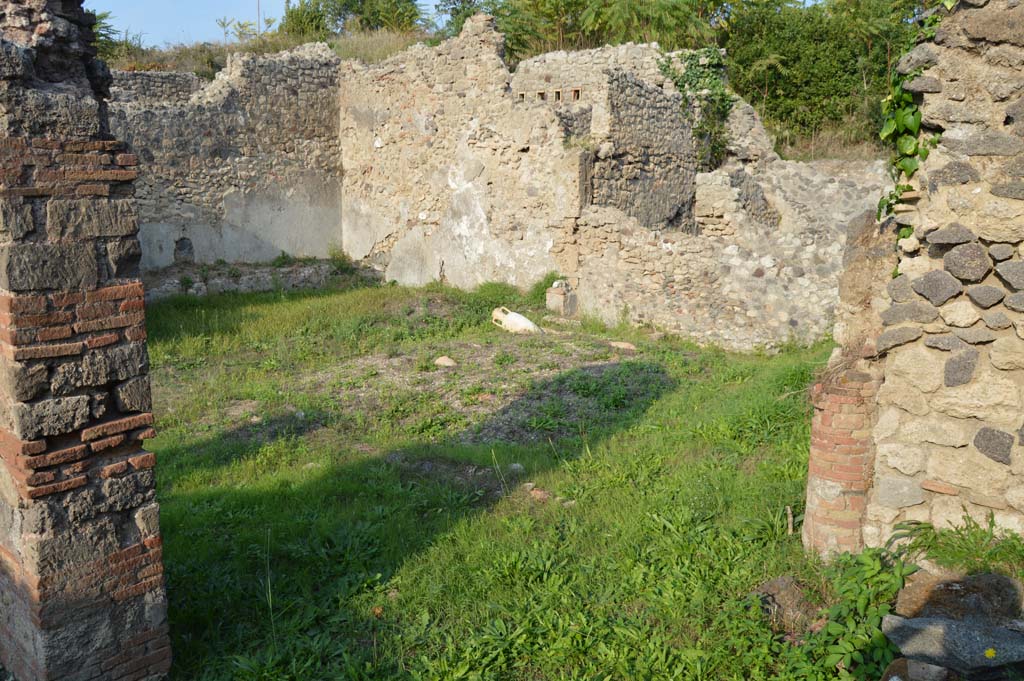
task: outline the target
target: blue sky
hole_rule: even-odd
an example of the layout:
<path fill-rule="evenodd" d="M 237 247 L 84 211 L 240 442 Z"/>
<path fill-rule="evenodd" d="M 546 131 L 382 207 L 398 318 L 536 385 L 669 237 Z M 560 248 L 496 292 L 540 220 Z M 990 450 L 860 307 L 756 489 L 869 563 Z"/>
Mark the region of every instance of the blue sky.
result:
<path fill-rule="evenodd" d="M 94 11 L 109 11 L 113 13 L 115 26 L 119 29 L 143 34 L 143 40 L 148 45 L 161 45 L 168 42 L 190 42 L 222 39 L 222 33 L 216 24 L 216 19 L 225 16 L 238 19 L 255 21 L 257 14 L 257 0 L 175 0 L 171 2 L 156 0 L 86 0 L 85 6 Z M 280 17 L 283 12 L 284 0 L 259 0 L 263 16 Z M 420 2 L 427 11 L 433 11 L 434 2 Z"/>

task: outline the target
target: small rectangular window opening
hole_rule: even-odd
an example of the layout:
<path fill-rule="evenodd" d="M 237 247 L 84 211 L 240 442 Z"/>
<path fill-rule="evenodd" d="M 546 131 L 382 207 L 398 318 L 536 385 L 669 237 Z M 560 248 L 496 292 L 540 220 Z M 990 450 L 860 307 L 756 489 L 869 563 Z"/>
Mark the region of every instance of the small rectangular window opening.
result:
<path fill-rule="evenodd" d="M 542 101 L 546 101 L 547 99 L 547 93 L 545 92 L 538 92 L 537 95 L 538 99 Z"/>
<path fill-rule="evenodd" d="M 520 93 L 519 96 L 519 101 L 525 101 L 526 99 L 526 94 L 524 93 Z"/>
<path fill-rule="evenodd" d="M 562 91 L 558 90 L 554 92 L 554 99 L 557 103 L 558 102 L 562 101 Z"/>
<path fill-rule="evenodd" d="M 575 101 L 580 101 L 582 93 L 581 89 L 573 89 L 572 92 L 572 100 Z"/>

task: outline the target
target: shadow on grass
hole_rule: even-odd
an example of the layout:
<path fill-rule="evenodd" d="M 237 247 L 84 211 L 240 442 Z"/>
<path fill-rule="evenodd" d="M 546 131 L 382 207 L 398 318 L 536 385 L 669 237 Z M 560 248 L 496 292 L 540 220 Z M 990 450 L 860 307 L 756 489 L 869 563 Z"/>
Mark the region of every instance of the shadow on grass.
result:
<path fill-rule="evenodd" d="M 226 335 L 236 334 L 246 322 L 258 319 L 274 307 L 301 301 L 318 299 L 353 290 L 379 287 L 381 283 L 368 272 L 360 272 L 333 276 L 331 285 L 325 288 L 295 289 L 247 293 L 237 292 L 226 292 L 199 296 L 180 294 L 147 304 L 147 328 L 151 342 L 171 342 L 188 335 L 216 333 Z"/>
<path fill-rule="evenodd" d="M 570 370 L 540 383 L 477 427 L 442 442 L 410 441 L 386 453 L 373 452 L 359 443 L 364 436 L 325 414 L 278 418 L 221 432 L 211 438 L 155 448 L 162 461 L 160 490 L 175 657 L 174 679 L 281 679 L 390 678 L 401 675 L 405 659 L 389 659 L 380 653 L 380 641 L 408 624 L 386 610 L 395 585 L 387 583 L 405 561 L 439 541 L 459 522 L 487 512 L 521 483 L 579 455 L 584 447 L 577 422 L 589 413 L 587 444 L 592 445 L 634 425 L 657 399 L 674 389 L 676 382 L 657 364 L 631 361 Z M 324 452 L 319 464 L 291 453 Z M 516 473 L 512 463 L 523 463 L 529 478 Z M 473 579 L 472 574 L 451 574 L 451 581 Z M 438 599 L 444 599 L 444 584 L 438 584 Z"/>

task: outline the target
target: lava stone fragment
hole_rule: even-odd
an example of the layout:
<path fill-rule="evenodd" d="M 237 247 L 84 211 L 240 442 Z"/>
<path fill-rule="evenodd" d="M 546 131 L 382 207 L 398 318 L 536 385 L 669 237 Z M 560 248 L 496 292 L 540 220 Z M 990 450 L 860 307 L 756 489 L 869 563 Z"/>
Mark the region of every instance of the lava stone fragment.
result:
<path fill-rule="evenodd" d="M 1012 245 L 1006 244 L 994 244 L 989 249 L 989 255 L 997 262 L 1009 260 L 1014 256 L 1016 250 Z"/>
<path fill-rule="evenodd" d="M 988 255 L 988 250 L 979 243 L 970 243 L 956 246 L 944 256 L 944 266 L 946 271 L 962 281 L 974 283 L 982 281 L 992 270 L 992 262 Z"/>
<path fill-rule="evenodd" d="M 995 330 L 1003 330 L 1011 328 L 1014 325 L 1012 321 L 1004 312 L 998 311 L 988 311 L 982 314 L 982 320 L 988 328 Z"/>
<path fill-rule="evenodd" d="M 1024 200 L 1024 182 L 1018 181 L 1014 181 L 993 186 L 991 191 L 994 196 L 1019 200 Z"/>
<path fill-rule="evenodd" d="M 906 303 L 915 300 L 915 293 L 911 285 L 910 278 L 906 275 L 901 275 L 891 281 L 887 286 L 887 290 L 891 298 L 894 303 Z"/>
<path fill-rule="evenodd" d="M 925 324 L 937 320 L 940 311 L 935 307 L 923 301 L 895 304 L 880 315 L 885 326 L 892 326 L 904 323 L 920 323 Z"/>
<path fill-rule="evenodd" d="M 966 348 L 967 344 L 956 336 L 951 334 L 930 335 L 925 341 L 925 345 L 929 348 L 950 352 Z"/>
<path fill-rule="evenodd" d="M 998 287 L 986 285 L 980 285 L 968 288 L 966 292 L 968 297 L 974 304 L 983 309 L 989 309 L 1002 302 L 1005 297 L 1005 292 Z"/>
<path fill-rule="evenodd" d="M 1013 293 L 1005 299 L 1005 306 L 1009 309 L 1015 312 L 1024 312 L 1024 293 Z"/>
<path fill-rule="evenodd" d="M 973 379 L 977 366 L 980 353 L 976 350 L 972 348 L 955 353 L 946 363 L 944 372 L 945 384 L 948 387 L 955 387 L 967 384 Z"/>
<path fill-rule="evenodd" d="M 965 329 L 954 329 L 955 335 L 963 341 L 969 344 L 974 345 L 993 343 L 997 338 L 996 334 L 986 328 L 981 328 L 976 327 Z"/>
<path fill-rule="evenodd" d="M 949 185 L 961 185 L 980 181 L 981 178 L 979 172 L 968 163 L 955 161 L 948 164 L 941 170 L 931 173 L 929 180 L 938 186 Z"/>
<path fill-rule="evenodd" d="M 1006 465 L 1010 465 L 1012 449 L 1015 440 L 1014 435 L 985 426 L 978 432 L 974 440 L 974 446 L 983 454 L 994 461 Z"/>
<path fill-rule="evenodd" d="M 948 272 L 938 270 L 934 270 L 920 277 L 913 281 L 913 288 L 918 294 L 927 299 L 935 306 L 940 306 L 961 293 L 963 289 L 961 282 Z"/>
<path fill-rule="evenodd" d="M 1024 261 L 1008 261 L 1000 263 L 995 269 L 1000 278 L 1010 287 L 1015 291 L 1020 291 L 1024 290 Z"/>
<path fill-rule="evenodd" d="M 977 241 L 976 235 L 969 229 L 958 223 L 952 223 L 946 227 L 929 233 L 926 238 L 929 243 L 935 245 L 940 245 L 953 246 Z"/>
<path fill-rule="evenodd" d="M 883 354 L 896 347 L 901 346 L 919 339 L 923 334 L 922 329 L 911 327 L 899 327 L 885 331 L 880 335 L 876 342 L 876 349 L 878 354 Z"/>

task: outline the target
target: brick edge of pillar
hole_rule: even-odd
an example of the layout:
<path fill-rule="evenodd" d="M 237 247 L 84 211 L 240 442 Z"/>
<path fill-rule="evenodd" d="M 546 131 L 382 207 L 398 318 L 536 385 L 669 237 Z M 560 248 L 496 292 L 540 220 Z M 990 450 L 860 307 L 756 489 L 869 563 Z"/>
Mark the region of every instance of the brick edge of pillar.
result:
<path fill-rule="evenodd" d="M 814 412 L 812 423 L 805 516 L 802 531 L 804 548 L 825 558 L 846 552 L 856 553 L 864 549 L 862 533 L 868 494 L 872 486 L 874 474 L 874 450 L 872 436 L 872 426 L 875 398 L 881 383 L 881 378 L 871 371 L 848 369 L 814 386 L 812 393 Z"/>

